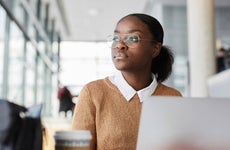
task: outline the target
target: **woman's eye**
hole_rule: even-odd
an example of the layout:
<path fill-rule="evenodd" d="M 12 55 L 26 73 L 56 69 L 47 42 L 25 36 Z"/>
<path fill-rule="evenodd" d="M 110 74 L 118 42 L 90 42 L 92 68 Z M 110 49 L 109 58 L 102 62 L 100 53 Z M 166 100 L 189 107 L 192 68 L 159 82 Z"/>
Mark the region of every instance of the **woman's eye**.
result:
<path fill-rule="evenodd" d="M 112 40 L 113 41 L 115 42 L 119 42 L 119 37 L 115 36 L 114 36 Z"/>
<path fill-rule="evenodd" d="M 131 36 L 127 39 L 130 41 L 134 42 L 138 42 L 139 38 L 136 36 Z"/>

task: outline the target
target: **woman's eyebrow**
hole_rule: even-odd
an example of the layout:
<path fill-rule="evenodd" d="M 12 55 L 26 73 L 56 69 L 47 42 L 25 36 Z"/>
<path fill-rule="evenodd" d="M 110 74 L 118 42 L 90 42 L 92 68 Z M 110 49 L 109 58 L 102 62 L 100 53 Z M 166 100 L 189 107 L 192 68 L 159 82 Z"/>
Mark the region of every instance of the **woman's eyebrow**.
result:
<path fill-rule="evenodd" d="M 114 33 L 119 33 L 119 31 L 118 30 L 114 30 Z"/>
<path fill-rule="evenodd" d="M 138 32 L 143 33 L 141 30 L 137 29 L 132 29 L 134 30 L 130 30 L 129 33 Z"/>
<path fill-rule="evenodd" d="M 137 29 L 131 29 L 133 30 L 129 30 L 128 33 L 132 33 L 137 32 L 143 33 L 141 30 Z M 120 33 L 120 31 L 116 30 L 114 30 L 114 33 Z"/>

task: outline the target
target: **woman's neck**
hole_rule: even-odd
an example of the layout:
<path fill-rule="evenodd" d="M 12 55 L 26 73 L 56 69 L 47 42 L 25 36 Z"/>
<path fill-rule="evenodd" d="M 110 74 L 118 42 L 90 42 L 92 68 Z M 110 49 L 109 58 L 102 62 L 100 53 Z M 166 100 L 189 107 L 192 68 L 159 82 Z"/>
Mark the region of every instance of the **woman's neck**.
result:
<path fill-rule="evenodd" d="M 137 91 L 142 89 L 148 86 L 152 83 L 153 79 L 152 80 L 152 75 L 151 73 L 147 74 L 136 74 L 124 72 L 122 72 L 122 74 L 127 83 L 131 86 Z"/>

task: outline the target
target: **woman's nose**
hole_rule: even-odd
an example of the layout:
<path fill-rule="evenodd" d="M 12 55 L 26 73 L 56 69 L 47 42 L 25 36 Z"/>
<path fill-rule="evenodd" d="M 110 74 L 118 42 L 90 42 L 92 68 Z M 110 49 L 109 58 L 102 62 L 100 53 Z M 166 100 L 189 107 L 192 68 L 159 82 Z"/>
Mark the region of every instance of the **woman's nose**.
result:
<path fill-rule="evenodd" d="M 124 41 L 122 41 L 122 40 L 118 42 L 115 47 L 117 49 L 126 49 L 127 47 L 127 46 Z"/>

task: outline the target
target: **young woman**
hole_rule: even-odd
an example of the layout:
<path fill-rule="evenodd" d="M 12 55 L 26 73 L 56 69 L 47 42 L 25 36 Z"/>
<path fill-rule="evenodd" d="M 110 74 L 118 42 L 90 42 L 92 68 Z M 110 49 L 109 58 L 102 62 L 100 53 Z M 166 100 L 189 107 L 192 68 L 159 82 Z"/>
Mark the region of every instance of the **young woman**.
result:
<path fill-rule="evenodd" d="M 144 14 L 131 14 L 124 17 L 118 22 L 114 31 L 113 35 L 108 38 L 111 48 L 112 59 L 115 67 L 121 72 L 103 79 L 91 82 L 84 86 L 78 98 L 78 101 L 75 110 L 73 120 L 73 129 L 83 129 L 90 130 L 93 137 L 90 148 L 91 150 L 98 149 L 107 149 L 111 150 L 116 149 L 134 150 L 136 147 L 139 124 L 142 102 L 149 96 L 181 96 L 181 93 L 175 89 L 162 84 L 169 76 L 172 70 L 173 58 L 171 51 L 166 47 L 162 45 L 164 34 L 161 24 L 154 17 Z"/>

